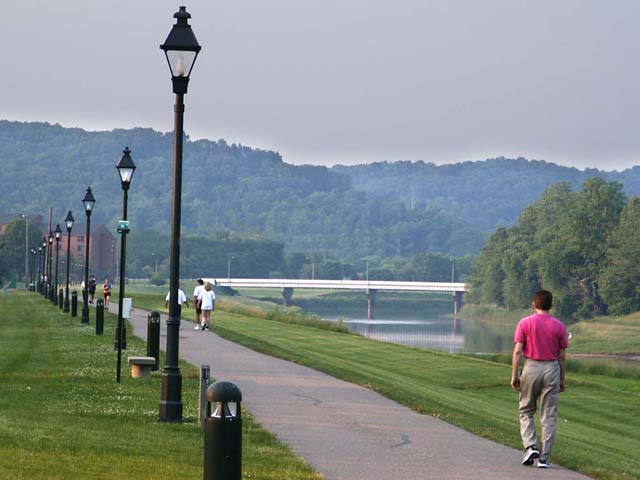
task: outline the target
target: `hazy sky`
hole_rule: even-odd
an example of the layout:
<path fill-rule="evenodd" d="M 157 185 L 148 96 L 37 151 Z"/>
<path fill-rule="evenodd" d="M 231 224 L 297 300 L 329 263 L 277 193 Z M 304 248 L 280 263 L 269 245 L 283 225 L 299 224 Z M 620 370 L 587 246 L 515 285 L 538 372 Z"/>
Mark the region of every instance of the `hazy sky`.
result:
<path fill-rule="evenodd" d="M 279 151 L 288 163 L 344 164 L 389 160 L 421 160 L 444 163 L 498 156 L 522 156 L 575 166 L 618 169 L 640 163 L 640 2 L 636 0 L 465 0 L 321 0 L 197 0 L 186 3 L 194 30 L 203 48 L 192 74 L 186 105 L 185 128 L 192 138 L 220 139 Z M 170 30 L 179 1 L 155 0 L 22 0 L 5 3 L 0 21 L 2 60 L 0 119 L 37 120 L 94 130 L 143 126 L 165 131 L 172 130 L 173 106 L 169 71 L 159 46 Z"/>

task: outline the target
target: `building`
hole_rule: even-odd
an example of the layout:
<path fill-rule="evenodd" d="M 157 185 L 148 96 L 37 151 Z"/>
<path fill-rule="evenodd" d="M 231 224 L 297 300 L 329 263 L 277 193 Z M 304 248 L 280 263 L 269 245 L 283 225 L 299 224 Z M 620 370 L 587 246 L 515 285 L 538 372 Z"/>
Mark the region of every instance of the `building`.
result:
<path fill-rule="evenodd" d="M 103 277 L 114 277 L 116 270 L 116 238 L 103 224 L 92 225 L 91 228 L 89 268 L 89 275 L 95 275 L 99 282 Z M 84 260 L 86 253 L 86 224 L 75 223 L 70 238 L 70 250 L 71 256 L 80 260 L 84 269 Z M 67 232 L 63 227 L 63 232 L 60 243 L 60 256 L 66 255 L 67 243 Z"/>

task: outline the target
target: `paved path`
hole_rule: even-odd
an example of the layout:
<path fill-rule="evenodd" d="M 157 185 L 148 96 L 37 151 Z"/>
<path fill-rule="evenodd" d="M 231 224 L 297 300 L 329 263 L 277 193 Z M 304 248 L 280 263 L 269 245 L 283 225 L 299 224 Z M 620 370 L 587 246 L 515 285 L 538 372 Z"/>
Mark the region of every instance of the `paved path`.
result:
<path fill-rule="evenodd" d="M 208 364 L 215 379 L 232 381 L 240 387 L 246 407 L 260 423 L 301 456 L 328 480 L 414 480 L 433 479 L 452 480 L 541 479 L 585 479 L 589 477 L 555 466 L 547 470 L 520 466 L 521 452 L 479 437 L 430 416 L 418 414 L 368 389 L 342 381 L 305 367 L 258 353 L 208 332 L 194 331 L 194 323 L 182 321 L 180 333 L 180 357 L 195 365 Z M 146 340 L 147 312 L 136 309 L 132 314 L 133 333 Z M 166 347 L 166 325 L 162 317 L 161 348 Z M 514 404 L 514 430 L 518 427 Z"/>

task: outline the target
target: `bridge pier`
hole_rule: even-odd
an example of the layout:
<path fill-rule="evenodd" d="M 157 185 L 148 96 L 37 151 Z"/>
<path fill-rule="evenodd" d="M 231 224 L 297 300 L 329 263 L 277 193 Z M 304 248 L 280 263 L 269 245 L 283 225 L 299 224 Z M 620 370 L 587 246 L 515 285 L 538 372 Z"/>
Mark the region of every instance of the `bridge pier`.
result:
<path fill-rule="evenodd" d="M 292 287 L 284 287 L 282 291 L 283 303 L 284 306 L 287 307 L 291 306 L 292 302 L 292 298 L 294 290 Z"/>
<path fill-rule="evenodd" d="M 455 291 L 453 296 L 454 306 L 454 315 L 457 315 L 460 310 L 462 309 L 463 303 L 463 298 L 464 292 L 462 291 Z"/>
<path fill-rule="evenodd" d="M 374 317 L 375 302 L 377 290 L 368 289 L 366 294 L 367 298 L 367 300 L 368 320 L 372 320 Z"/>

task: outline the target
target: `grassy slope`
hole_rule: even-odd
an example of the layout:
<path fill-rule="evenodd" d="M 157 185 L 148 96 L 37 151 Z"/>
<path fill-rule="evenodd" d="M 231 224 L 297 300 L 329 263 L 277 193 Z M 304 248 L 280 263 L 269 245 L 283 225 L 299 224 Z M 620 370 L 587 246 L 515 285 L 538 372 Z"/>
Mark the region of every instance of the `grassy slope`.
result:
<path fill-rule="evenodd" d="M 508 387 L 510 366 L 480 359 L 451 355 L 369 340 L 361 337 L 249 317 L 219 310 L 213 316 L 214 329 L 221 335 L 260 351 L 297 362 L 373 389 L 420 412 L 434 415 L 481 435 L 520 449 L 517 416 L 517 394 Z M 558 442 L 554 451 L 554 461 L 601 479 L 640 478 L 640 385 L 637 380 L 582 374 L 569 374 L 568 389 L 561 398 Z M 143 300 L 147 307 L 159 306 L 158 300 L 149 295 Z M 186 317 L 193 317 L 190 310 Z"/>
<path fill-rule="evenodd" d="M 143 343 L 131 335 L 128 339 L 129 349 L 124 353 L 122 383 L 115 383 L 115 356 L 113 345 L 115 319 L 113 315 L 106 315 L 105 336 L 99 337 L 94 334 L 94 327 L 81 327 L 79 318 L 70 318 L 38 295 L 12 292 L 0 298 L 0 459 L 0 478 L 21 479 L 123 478 L 147 479 L 202 478 L 203 435 L 197 426 L 198 369 L 182 363 L 183 382 L 184 422 L 180 424 L 163 424 L 158 422 L 160 376 L 156 373 L 151 379 L 131 379 L 126 355 L 146 354 Z M 306 465 L 249 418 L 244 419 L 243 471 L 246 478 L 274 479 L 310 479 L 319 477 Z"/>

